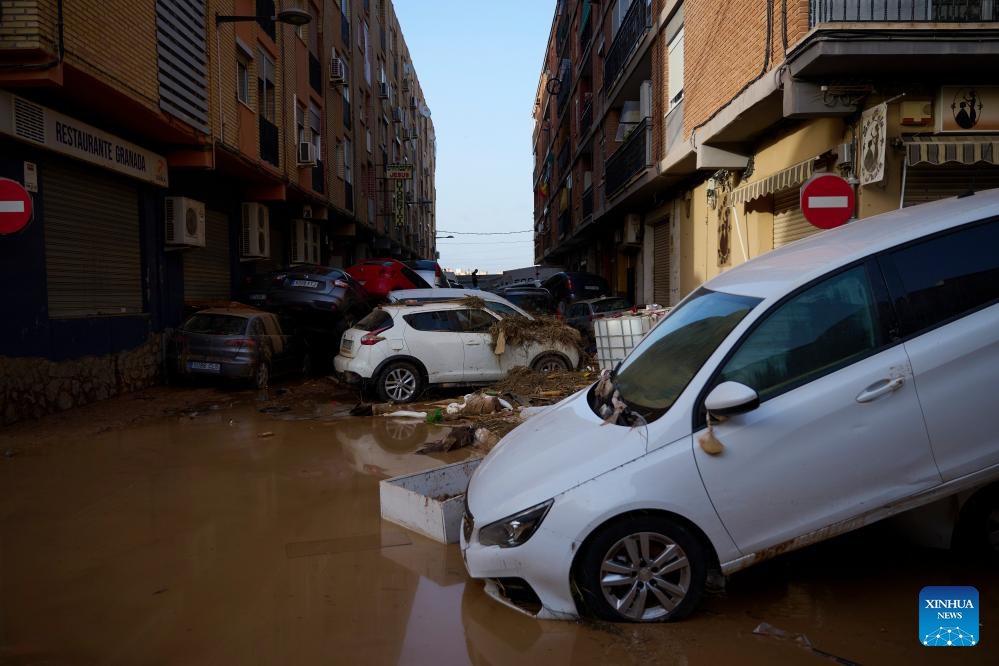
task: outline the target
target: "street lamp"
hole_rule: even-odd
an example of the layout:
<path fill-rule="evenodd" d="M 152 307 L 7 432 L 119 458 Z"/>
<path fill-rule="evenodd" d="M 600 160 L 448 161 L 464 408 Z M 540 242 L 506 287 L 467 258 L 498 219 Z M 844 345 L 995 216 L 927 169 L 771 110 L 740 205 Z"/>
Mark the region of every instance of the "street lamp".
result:
<path fill-rule="evenodd" d="M 215 18 L 216 26 L 226 23 L 250 21 L 269 20 L 287 24 L 298 27 L 310 23 L 313 17 L 306 10 L 297 8 L 288 8 L 280 11 L 273 17 L 252 16 L 244 15 L 221 15 L 216 13 Z"/>

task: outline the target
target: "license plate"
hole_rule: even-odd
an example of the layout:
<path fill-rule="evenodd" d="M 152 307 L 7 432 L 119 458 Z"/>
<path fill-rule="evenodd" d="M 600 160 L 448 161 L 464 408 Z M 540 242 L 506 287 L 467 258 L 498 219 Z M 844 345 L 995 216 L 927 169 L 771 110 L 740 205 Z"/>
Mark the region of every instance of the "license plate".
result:
<path fill-rule="evenodd" d="M 319 286 L 319 282 L 311 280 L 292 280 L 291 285 L 296 287 L 300 287 L 315 288 Z"/>
<path fill-rule="evenodd" d="M 220 372 L 220 363 L 214 362 L 207 362 L 191 361 L 189 364 L 189 368 L 193 370 L 199 370 L 213 372 Z"/>

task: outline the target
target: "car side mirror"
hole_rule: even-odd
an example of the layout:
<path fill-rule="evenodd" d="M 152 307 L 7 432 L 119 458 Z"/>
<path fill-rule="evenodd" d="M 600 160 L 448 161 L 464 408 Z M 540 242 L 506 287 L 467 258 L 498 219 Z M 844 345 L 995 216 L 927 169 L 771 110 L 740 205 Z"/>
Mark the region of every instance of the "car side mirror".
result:
<path fill-rule="evenodd" d="M 712 416 L 728 416 L 745 413 L 756 409 L 759 405 L 759 396 L 755 390 L 743 384 L 732 381 L 726 381 L 715 387 L 705 399 L 704 407 Z"/>

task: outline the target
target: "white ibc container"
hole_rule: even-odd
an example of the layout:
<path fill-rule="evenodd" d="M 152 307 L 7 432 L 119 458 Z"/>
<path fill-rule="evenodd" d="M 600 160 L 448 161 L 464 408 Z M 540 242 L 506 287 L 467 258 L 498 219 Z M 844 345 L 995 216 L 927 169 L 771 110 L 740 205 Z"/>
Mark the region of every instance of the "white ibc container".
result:
<path fill-rule="evenodd" d="M 598 363 L 601 370 L 613 368 L 617 362 L 624 358 L 652 327 L 653 321 L 651 315 L 629 315 L 617 317 L 595 319 L 593 323 L 596 341 Z"/>

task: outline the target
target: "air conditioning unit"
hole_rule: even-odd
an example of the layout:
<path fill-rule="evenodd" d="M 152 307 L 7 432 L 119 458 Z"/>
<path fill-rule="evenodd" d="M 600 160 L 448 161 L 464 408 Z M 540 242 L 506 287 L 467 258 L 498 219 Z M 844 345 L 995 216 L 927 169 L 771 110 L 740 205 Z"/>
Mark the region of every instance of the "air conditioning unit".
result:
<path fill-rule="evenodd" d="M 317 162 L 316 151 L 315 145 L 310 142 L 300 142 L 298 145 L 298 165 L 303 166 L 315 166 Z"/>
<path fill-rule="evenodd" d="M 183 197 L 170 196 L 165 198 L 165 240 L 168 245 L 194 246 L 205 247 L 205 207 L 204 203 Z"/>
<path fill-rule="evenodd" d="M 339 57 L 335 55 L 331 57 L 330 66 L 330 83 L 336 85 L 343 85 L 346 81 L 346 69 L 344 61 Z"/>
<path fill-rule="evenodd" d="M 291 231 L 291 263 L 300 264 L 304 263 L 317 265 L 320 261 L 320 229 L 318 225 L 306 220 L 293 220 Z"/>
<path fill-rule="evenodd" d="M 418 108 L 417 100 L 415 96 L 411 96 L 409 99 L 409 108 L 414 109 Z"/>
<path fill-rule="evenodd" d="M 403 118 L 403 110 L 399 107 L 394 107 L 392 111 L 392 120 L 394 123 L 398 123 L 402 122 Z"/>
<path fill-rule="evenodd" d="M 408 78 L 404 78 L 402 82 L 402 91 L 405 92 L 409 92 L 411 88 L 411 84 L 409 79 Z"/>
<path fill-rule="evenodd" d="M 383 99 L 388 99 L 390 96 L 390 83 L 383 81 L 379 83 L 379 97 Z"/>
<path fill-rule="evenodd" d="M 270 258 L 269 235 L 269 210 L 264 204 L 248 202 L 242 204 L 241 258 Z"/>

